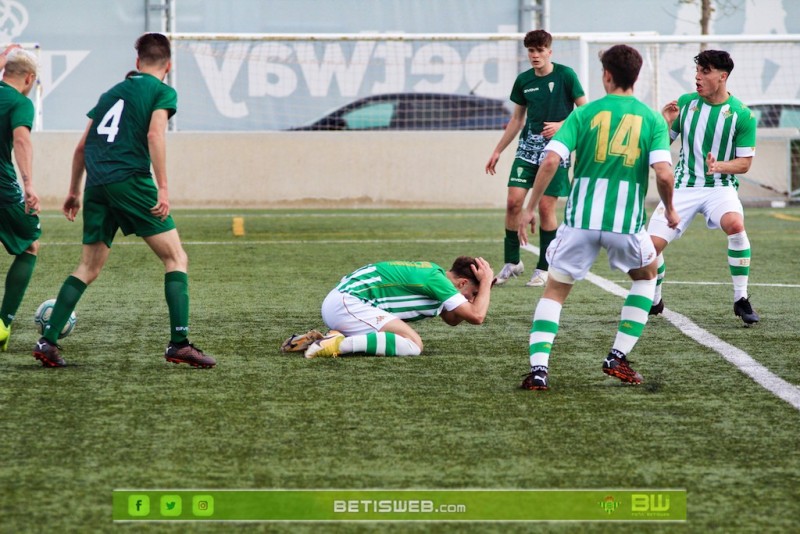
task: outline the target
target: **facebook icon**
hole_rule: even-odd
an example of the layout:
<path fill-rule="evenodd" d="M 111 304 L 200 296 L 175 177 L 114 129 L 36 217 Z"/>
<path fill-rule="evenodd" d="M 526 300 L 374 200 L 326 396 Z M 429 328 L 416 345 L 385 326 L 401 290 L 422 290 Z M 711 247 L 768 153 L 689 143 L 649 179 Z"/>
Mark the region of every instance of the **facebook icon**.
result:
<path fill-rule="evenodd" d="M 128 512 L 130 516 L 136 516 L 140 517 L 149 515 L 150 511 L 150 501 L 149 496 L 139 494 L 137 495 L 130 495 L 128 499 Z"/>

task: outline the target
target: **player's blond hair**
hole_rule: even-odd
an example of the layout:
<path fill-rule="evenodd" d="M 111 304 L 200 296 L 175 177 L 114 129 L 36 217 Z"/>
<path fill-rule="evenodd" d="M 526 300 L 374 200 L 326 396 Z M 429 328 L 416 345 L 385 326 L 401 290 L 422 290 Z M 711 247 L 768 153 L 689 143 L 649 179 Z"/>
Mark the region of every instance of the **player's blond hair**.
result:
<path fill-rule="evenodd" d="M 11 76 L 24 76 L 31 73 L 36 75 L 38 71 L 38 62 L 35 54 L 27 50 L 17 48 L 10 51 L 7 56 L 7 60 L 4 73 Z"/>

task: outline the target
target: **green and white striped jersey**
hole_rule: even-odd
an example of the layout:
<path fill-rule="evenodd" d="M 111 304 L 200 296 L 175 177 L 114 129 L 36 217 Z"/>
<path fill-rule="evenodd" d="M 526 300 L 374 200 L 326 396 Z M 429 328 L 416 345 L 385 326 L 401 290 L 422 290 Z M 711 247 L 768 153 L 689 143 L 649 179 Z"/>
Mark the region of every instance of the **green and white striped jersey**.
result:
<path fill-rule="evenodd" d="M 735 175 L 718 173 L 711 175 L 707 174 L 706 157 L 709 152 L 719 161 L 726 161 L 739 157 L 751 157 L 755 155 L 756 137 L 756 119 L 752 112 L 740 101 L 731 95 L 723 104 L 709 104 L 695 92 L 681 96 L 678 100 L 679 116 L 671 126 L 670 136 L 673 140 L 680 136 L 681 144 L 679 160 L 675 169 L 675 188 L 698 187 L 738 187 L 738 180 Z"/>
<path fill-rule="evenodd" d="M 386 311 L 405 321 L 410 322 L 439 315 L 443 307 L 451 311 L 466 301 L 446 275 L 444 269 L 435 263 L 427 262 L 390 261 L 376 263 L 367 265 L 342 278 L 336 289 L 341 292 L 350 294 L 368 304 Z"/>
<path fill-rule="evenodd" d="M 671 162 L 667 125 L 662 116 L 633 96 L 607 95 L 573 111 L 547 146 L 546 150 L 554 150 L 563 160 L 575 149 L 574 177 L 565 210 L 565 224 L 576 228 L 630 234 L 639 232 L 646 222 L 645 199 L 648 187 L 649 166 L 659 162 Z"/>

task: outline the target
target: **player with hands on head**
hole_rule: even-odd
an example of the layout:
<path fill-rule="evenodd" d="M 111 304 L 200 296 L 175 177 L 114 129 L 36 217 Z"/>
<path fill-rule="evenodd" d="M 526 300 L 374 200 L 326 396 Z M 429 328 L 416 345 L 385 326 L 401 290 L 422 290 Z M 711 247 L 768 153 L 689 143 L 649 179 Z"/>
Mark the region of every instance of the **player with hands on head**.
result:
<path fill-rule="evenodd" d="M 330 330 L 327 336 L 309 333 L 291 338 L 284 343 L 283 350 L 305 351 L 305 358 L 334 357 L 344 354 L 361 353 L 369 355 L 404 356 L 419 356 L 423 350 L 423 340 L 409 323 L 439 315 L 447 325 L 455 326 L 463 322 L 481 325 L 487 316 L 494 273 L 488 262 L 480 257 L 460 256 L 447 271 L 435 263 L 423 261 L 390 261 L 368 264 L 343 277 L 337 286 L 324 299 L 321 310 L 323 320 Z"/>
<path fill-rule="evenodd" d="M 527 243 L 527 225 L 534 231 L 536 223 L 535 208 L 561 161 L 575 151 L 574 177 L 565 208 L 565 218 L 547 252 L 551 273 L 535 310 L 529 340 L 530 371 L 520 386 L 524 389 L 545 390 L 549 388 L 549 357 L 558 330 L 562 308 L 575 282 L 585 278 L 602 247 L 607 250 L 610 267 L 626 272 L 633 282 L 624 302 L 613 346 L 602 364 L 602 371 L 627 383 L 642 383 L 642 376 L 632 369 L 627 358 L 641 335 L 647 321 L 656 282 L 656 253 L 651 239 L 644 229 L 646 197 L 650 166 L 655 170 L 657 189 L 665 207 L 665 216 L 670 227 L 677 227 L 680 219 L 672 204 L 673 179 L 666 123 L 660 115 L 633 96 L 633 87 L 642 66 L 642 59 L 637 50 L 626 45 L 615 45 L 602 53 L 604 97 L 575 110 L 545 148 L 545 156 L 537 174 L 531 196 L 518 228 L 520 243 Z"/>

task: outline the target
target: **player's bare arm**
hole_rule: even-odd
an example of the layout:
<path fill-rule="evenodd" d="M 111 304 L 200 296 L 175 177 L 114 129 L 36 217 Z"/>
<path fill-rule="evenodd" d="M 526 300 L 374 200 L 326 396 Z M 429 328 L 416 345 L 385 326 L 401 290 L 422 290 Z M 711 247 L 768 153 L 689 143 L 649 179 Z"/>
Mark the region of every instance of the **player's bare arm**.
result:
<path fill-rule="evenodd" d="M 70 185 L 67 196 L 62 207 L 62 211 L 69 221 L 74 222 L 75 218 L 81 207 L 81 191 L 83 179 L 85 171 L 85 145 L 87 137 L 94 122 L 90 120 L 73 154 Z"/>
<path fill-rule="evenodd" d="M 30 131 L 27 126 L 19 126 L 13 130 L 13 148 L 15 157 L 23 185 L 25 209 L 25 213 L 31 213 L 36 214 L 39 210 L 39 198 L 33 187 L 32 167 L 33 163 L 33 146 L 31 140 Z"/>
<path fill-rule="evenodd" d="M 726 161 L 718 161 L 710 152 L 706 159 L 707 170 L 706 174 L 743 174 L 749 171 L 752 163 L 752 157 L 739 157 Z"/>
<path fill-rule="evenodd" d="M 147 136 L 150 156 L 154 172 L 158 193 L 158 197 L 157 204 L 150 209 L 151 213 L 164 221 L 169 214 L 170 208 L 168 194 L 166 166 L 166 129 L 168 121 L 168 112 L 164 109 L 157 109 L 152 114 L 150 124 Z"/>
<path fill-rule="evenodd" d="M 671 164 L 667 162 L 662 161 L 652 164 L 656 177 L 656 184 L 659 195 L 665 207 L 665 216 L 668 226 L 673 229 L 677 228 L 680 222 L 680 218 L 673 204 L 674 176 Z"/>
<path fill-rule="evenodd" d="M 521 216 L 518 229 L 518 237 L 522 245 L 528 245 L 527 228 L 529 224 L 531 233 L 535 233 L 536 218 L 534 213 L 537 208 L 546 189 L 552 180 L 559 166 L 561 158 L 555 151 L 548 150 L 544 159 L 537 172 L 531 194 L 526 207 Z"/>
<path fill-rule="evenodd" d="M 502 152 L 512 141 L 518 137 L 519 133 L 525 124 L 527 111 L 525 106 L 517 104 L 499 142 L 486 165 L 485 172 L 491 175 L 495 175 L 495 168 Z"/>

